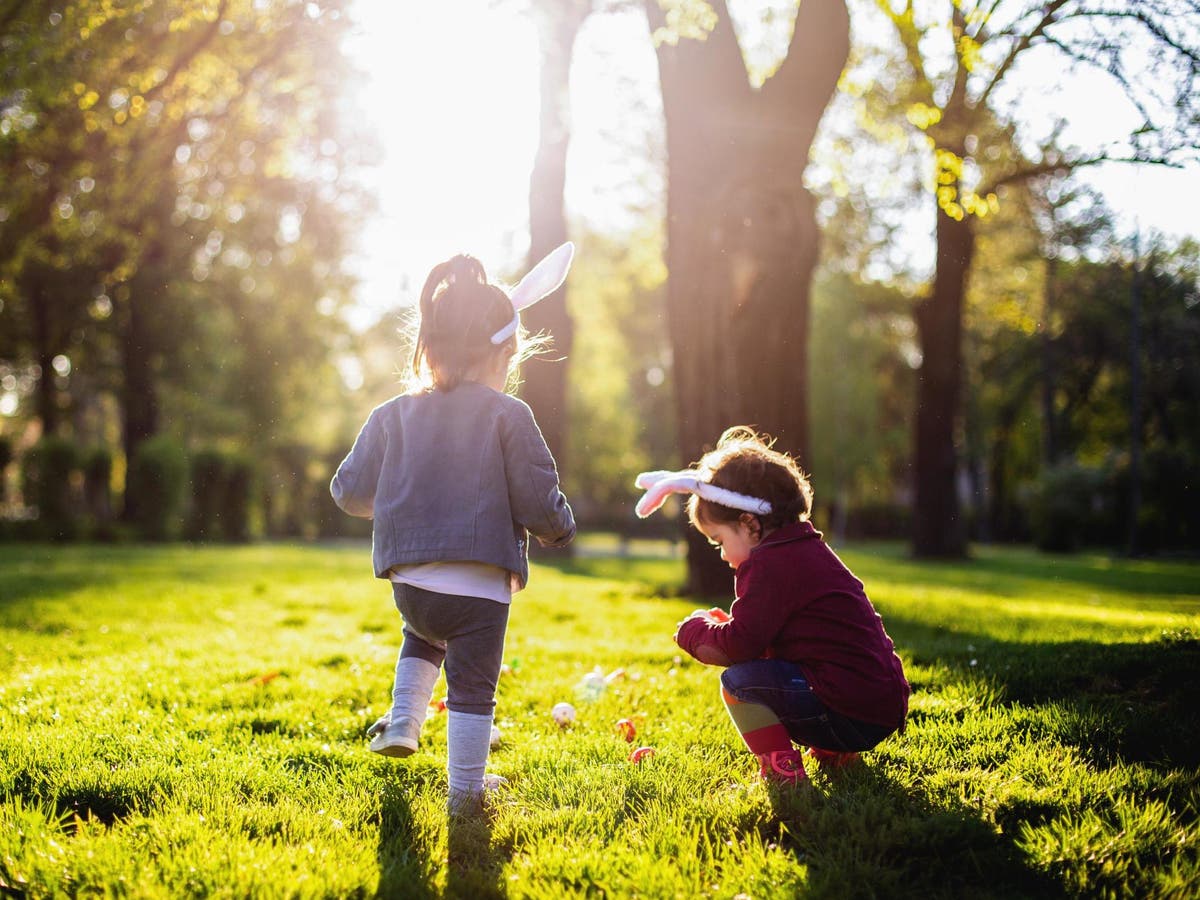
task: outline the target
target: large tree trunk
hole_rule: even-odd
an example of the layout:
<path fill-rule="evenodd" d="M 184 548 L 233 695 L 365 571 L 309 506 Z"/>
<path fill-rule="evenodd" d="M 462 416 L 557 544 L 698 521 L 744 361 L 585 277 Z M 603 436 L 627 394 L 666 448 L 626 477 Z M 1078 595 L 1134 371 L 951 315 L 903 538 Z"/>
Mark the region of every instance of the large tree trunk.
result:
<path fill-rule="evenodd" d="M 527 269 L 568 238 L 564 201 L 566 163 L 570 134 L 569 72 L 575 39 L 591 5 L 588 0 L 543 4 L 535 10 L 539 27 L 541 54 L 541 104 L 539 145 L 530 182 L 530 246 Z M 548 359 L 535 359 L 524 366 L 522 395 L 534 411 L 549 448 L 561 470 L 567 463 L 567 366 L 573 343 L 573 324 L 567 306 L 567 286 L 522 314 L 525 325 L 533 332 L 546 331 L 553 336 L 553 350 Z"/>
<path fill-rule="evenodd" d="M 956 433 L 959 420 L 962 371 L 962 316 L 967 277 L 973 253 L 975 239 L 970 219 L 955 220 L 939 209 L 936 230 L 936 271 L 932 295 L 918 305 L 915 316 L 923 361 L 918 372 L 915 447 L 915 486 L 913 554 L 925 558 L 961 558 L 967 554 L 967 537 L 958 499 Z"/>
<path fill-rule="evenodd" d="M 802 184 L 810 146 L 849 53 L 849 22 L 844 2 L 801 3 L 787 59 L 760 90 L 752 89 L 724 1 L 711 3 L 719 19 L 705 41 L 684 38 L 657 46 L 665 118 L 669 169 L 667 241 L 668 297 L 681 456 L 685 462 L 695 460 L 730 425 L 749 424 L 778 438 L 778 448 L 796 454 L 803 465 L 808 453 L 807 356 L 810 284 L 819 249 L 813 199 Z M 707 594 L 727 593 L 731 584 L 729 571 L 704 541 L 688 535 L 689 591 Z M 657 1 L 646 0 L 651 31 L 666 25 Z"/>

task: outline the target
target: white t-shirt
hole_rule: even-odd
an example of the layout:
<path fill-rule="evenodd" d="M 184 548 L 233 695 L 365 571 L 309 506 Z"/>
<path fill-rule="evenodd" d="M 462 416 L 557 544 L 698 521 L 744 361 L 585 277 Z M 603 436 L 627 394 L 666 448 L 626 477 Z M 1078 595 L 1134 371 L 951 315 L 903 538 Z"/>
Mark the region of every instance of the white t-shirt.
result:
<path fill-rule="evenodd" d="M 516 575 L 501 567 L 484 563 L 469 561 L 436 561 L 427 563 L 395 566 L 389 570 L 389 580 L 410 585 L 438 593 L 484 598 L 506 604 L 510 604 Z"/>

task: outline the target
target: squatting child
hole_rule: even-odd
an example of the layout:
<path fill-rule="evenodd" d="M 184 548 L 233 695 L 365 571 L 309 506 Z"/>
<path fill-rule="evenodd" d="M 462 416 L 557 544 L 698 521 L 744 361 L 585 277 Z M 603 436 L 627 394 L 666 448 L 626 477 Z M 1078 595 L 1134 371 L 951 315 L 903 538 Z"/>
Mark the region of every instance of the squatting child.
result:
<path fill-rule="evenodd" d="M 760 776 L 769 782 L 796 785 L 808 778 L 798 746 L 808 748 L 809 758 L 824 766 L 844 766 L 904 726 L 910 690 L 893 644 L 859 580 L 847 568 L 808 520 L 812 501 L 811 483 L 792 458 L 771 448 L 771 441 L 744 426 L 728 429 L 691 471 L 642 473 L 635 483 L 646 492 L 636 508 L 640 516 L 650 515 L 672 493 L 687 493 L 688 519 L 735 571 L 735 599 L 727 615 L 721 609 L 697 610 L 681 622 L 673 638 L 680 647 L 702 663 L 724 667 L 720 677 L 722 697 L 737 730 L 760 764 Z"/>

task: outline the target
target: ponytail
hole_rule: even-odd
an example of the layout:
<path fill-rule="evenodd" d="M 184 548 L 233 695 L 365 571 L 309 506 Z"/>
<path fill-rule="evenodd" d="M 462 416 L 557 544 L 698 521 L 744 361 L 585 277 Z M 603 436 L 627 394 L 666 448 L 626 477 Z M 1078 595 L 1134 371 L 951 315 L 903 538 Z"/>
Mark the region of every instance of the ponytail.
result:
<path fill-rule="evenodd" d="M 511 318 L 512 306 L 507 294 L 500 288 L 489 283 L 483 266 L 479 260 L 469 255 L 459 254 L 433 267 L 427 278 L 419 299 L 420 318 L 411 364 L 413 379 L 418 385 L 450 390 L 465 380 L 472 370 L 498 350 L 508 349 L 510 356 L 516 353 L 516 340 L 497 347 L 490 343 L 490 336 Z"/>

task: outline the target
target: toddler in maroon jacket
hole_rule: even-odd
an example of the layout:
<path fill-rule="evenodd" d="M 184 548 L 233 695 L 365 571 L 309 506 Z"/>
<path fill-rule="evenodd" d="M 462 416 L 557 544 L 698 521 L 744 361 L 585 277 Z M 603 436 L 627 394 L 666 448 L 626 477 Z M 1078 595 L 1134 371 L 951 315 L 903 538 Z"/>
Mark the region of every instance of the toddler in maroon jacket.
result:
<path fill-rule="evenodd" d="M 904 726 L 910 690 L 893 644 L 862 586 L 809 522 L 812 487 L 793 459 L 770 448 L 770 442 L 744 426 L 728 429 L 694 469 L 681 472 L 650 472 L 638 476 L 637 485 L 646 491 L 636 510 L 643 517 L 658 509 L 669 493 L 688 493 L 688 518 L 735 571 L 735 599 L 728 614 L 718 609 L 697 611 L 681 622 L 673 639 L 701 663 L 725 667 L 721 675 L 722 698 L 741 736 L 760 762 L 760 775 L 769 782 L 799 784 L 807 777 L 798 745 L 809 748 L 808 756 L 823 766 L 844 766 Z"/>

